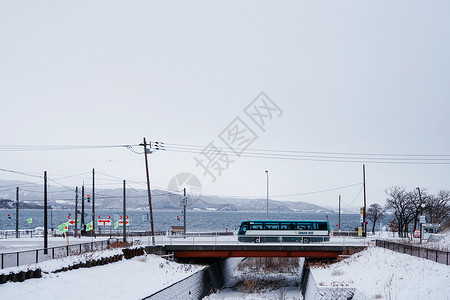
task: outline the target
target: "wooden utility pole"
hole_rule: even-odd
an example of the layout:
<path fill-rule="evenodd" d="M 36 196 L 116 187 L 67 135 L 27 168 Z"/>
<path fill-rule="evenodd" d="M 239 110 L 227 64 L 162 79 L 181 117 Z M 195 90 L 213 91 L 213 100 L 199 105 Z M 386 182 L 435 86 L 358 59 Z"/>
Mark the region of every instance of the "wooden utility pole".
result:
<path fill-rule="evenodd" d="M 19 187 L 17 187 L 16 190 L 16 238 L 19 238 L 19 233 L 18 229 L 19 223 Z"/>
<path fill-rule="evenodd" d="M 44 171 L 44 254 L 48 254 L 48 234 L 47 209 L 47 171 Z"/>
<path fill-rule="evenodd" d="M 92 172 L 92 218 L 93 226 L 92 235 L 96 236 L 95 235 L 95 227 L 96 223 L 95 212 L 95 169 L 93 169 Z"/>
<path fill-rule="evenodd" d="M 186 188 L 184 188 L 183 207 L 184 205 L 183 216 L 184 225 L 183 228 L 184 236 L 186 236 L 186 211 L 187 201 L 186 192 Z"/>
<path fill-rule="evenodd" d="M 338 227 L 339 232 L 341 229 L 341 195 L 339 195 L 339 212 Z"/>
<path fill-rule="evenodd" d="M 363 236 L 366 237 L 367 235 L 366 215 L 366 192 L 365 175 L 365 166 L 363 163 L 363 181 L 364 197 L 364 201 L 363 218 Z"/>
<path fill-rule="evenodd" d="M 146 169 L 147 185 L 148 197 L 149 205 L 150 219 L 151 225 L 152 245 L 155 245 L 154 228 L 153 216 L 152 211 L 151 192 L 150 187 L 149 170 L 148 166 L 147 149 L 147 145 L 145 137 L 144 137 L 143 141 L 145 160 Z"/>
<path fill-rule="evenodd" d="M 126 182 L 127 181 L 123 180 L 123 242 L 126 243 L 126 208 Z"/>
<path fill-rule="evenodd" d="M 78 205 L 78 187 L 76 187 L 75 192 L 76 196 L 75 194 L 75 226 L 74 237 L 77 237 L 77 229 L 78 213 L 78 209 L 77 211 Z"/>
<path fill-rule="evenodd" d="M 80 232 L 80 236 L 85 234 L 85 226 L 84 209 L 84 183 L 83 181 L 82 192 L 82 199 L 81 197 L 82 203 L 82 208 L 81 219 Z"/>

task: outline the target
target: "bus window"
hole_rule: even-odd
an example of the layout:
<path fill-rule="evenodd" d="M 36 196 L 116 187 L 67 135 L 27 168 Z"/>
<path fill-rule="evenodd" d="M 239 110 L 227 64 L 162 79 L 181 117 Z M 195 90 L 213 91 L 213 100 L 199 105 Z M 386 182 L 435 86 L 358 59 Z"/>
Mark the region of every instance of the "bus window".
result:
<path fill-rule="evenodd" d="M 294 230 L 295 228 L 295 224 L 293 223 L 280 223 L 280 229 L 283 230 Z"/>
<path fill-rule="evenodd" d="M 264 229 L 269 230 L 278 230 L 279 228 L 279 223 L 264 223 L 265 226 Z"/>
<path fill-rule="evenodd" d="M 239 234 L 245 234 L 247 230 L 247 223 L 246 225 L 245 223 L 241 225 L 239 230 Z"/>
<path fill-rule="evenodd" d="M 263 228 L 263 224 L 258 222 L 254 222 L 254 223 L 250 225 L 250 229 L 255 230 L 262 230 Z"/>
<path fill-rule="evenodd" d="M 318 224 L 318 230 L 328 230 L 328 228 L 327 223 L 323 222 L 319 223 Z"/>
<path fill-rule="evenodd" d="M 302 223 L 297 223 L 297 229 L 300 230 L 309 230 L 313 229 L 312 225 L 311 223 L 301 222 Z"/>

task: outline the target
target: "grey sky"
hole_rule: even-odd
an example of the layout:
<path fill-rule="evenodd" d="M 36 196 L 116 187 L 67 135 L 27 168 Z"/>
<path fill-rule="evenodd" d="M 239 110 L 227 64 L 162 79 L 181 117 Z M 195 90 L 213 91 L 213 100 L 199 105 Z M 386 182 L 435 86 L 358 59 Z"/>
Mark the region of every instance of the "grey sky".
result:
<path fill-rule="evenodd" d="M 450 97 L 450 5 L 448 1 L 313 1 L 158 1 L 76 1 L 0 1 L 0 57 L 1 145 L 100 145 L 139 144 L 144 136 L 149 140 L 178 144 L 208 145 L 212 141 L 223 147 L 218 136 L 238 115 L 251 127 L 251 120 L 245 118 L 244 108 L 263 90 L 282 110 L 283 114 L 269 122 L 265 132 L 255 130 L 259 137 L 249 148 L 331 152 L 425 154 L 450 154 L 449 127 Z M 167 151 L 151 154 L 150 159 L 152 186 L 165 188 L 172 177 L 181 172 L 192 172 L 200 178 L 206 194 L 265 197 L 265 169 L 270 171 L 270 195 L 298 194 L 328 189 L 362 182 L 362 164 L 232 157 L 235 161 L 214 183 L 195 165 L 194 154 Z M 47 170 L 52 179 L 96 170 L 102 173 L 137 182 L 145 182 L 143 156 L 123 149 L 60 151 L 0 152 L 0 168 L 35 174 Z M 368 203 L 385 203 L 384 189 L 393 185 L 428 187 L 432 192 L 449 188 L 450 165 L 367 164 Z M 337 191 L 292 197 L 280 197 L 276 200 L 305 201 L 322 205 L 336 205 L 339 193 L 348 204 L 357 198 L 360 185 Z M 65 185 L 79 185 L 90 180 L 87 175 L 59 180 Z M 0 171 L 0 179 L 31 179 Z M 120 181 L 107 181 L 103 182 L 121 186 Z M 363 200 L 360 194 L 355 205 Z"/>

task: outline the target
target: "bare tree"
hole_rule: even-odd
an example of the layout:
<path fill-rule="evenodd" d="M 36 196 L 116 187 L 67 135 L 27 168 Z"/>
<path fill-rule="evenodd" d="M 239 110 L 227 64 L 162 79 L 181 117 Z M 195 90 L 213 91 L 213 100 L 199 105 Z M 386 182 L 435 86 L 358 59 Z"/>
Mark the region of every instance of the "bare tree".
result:
<path fill-rule="evenodd" d="M 414 222 L 413 227 L 414 230 L 419 228 L 418 227 L 419 216 L 423 213 L 426 201 L 430 197 L 427 193 L 426 189 L 422 189 L 419 193 L 418 187 L 412 191 L 407 193 L 406 195 L 407 199 L 410 203 L 409 207 L 410 211 L 411 218 Z"/>
<path fill-rule="evenodd" d="M 437 195 L 429 195 L 424 188 L 420 193 L 418 189 L 408 192 L 402 187 L 395 186 L 385 190 L 388 196 L 386 206 L 387 209 L 392 209 L 395 219 L 398 224 L 399 237 L 406 237 L 408 233 L 411 222 L 414 221 L 414 229 L 418 228 L 418 218 L 423 212 L 427 216 L 428 222 L 435 223 L 446 224 L 446 222 L 450 224 L 450 191 L 440 190 Z"/>
<path fill-rule="evenodd" d="M 425 211 L 430 223 L 443 223 L 450 215 L 450 191 L 441 190 L 435 195 L 428 197 L 425 202 Z"/>
<path fill-rule="evenodd" d="M 388 197 L 386 207 L 388 209 L 393 209 L 394 217 L 398 224 L 399 237 L 405 237 L 408 232 L 408 228 L 413 218 L 413 209 L 411 203 L 410 198 L 407 193 L 405 188 L 396 186 L 394 186 L 386 190 Z"/>
<path fill-rule="evenodd" d="M 375 228 L 377 220 L 378 221 L 385 215 L 386 209 L 384 208 L 380 205 L 376 203 L 370 205 L 367 212 L 367 219 L 371 221 L 372 223 L 372 233 L 375 233 Z"/>

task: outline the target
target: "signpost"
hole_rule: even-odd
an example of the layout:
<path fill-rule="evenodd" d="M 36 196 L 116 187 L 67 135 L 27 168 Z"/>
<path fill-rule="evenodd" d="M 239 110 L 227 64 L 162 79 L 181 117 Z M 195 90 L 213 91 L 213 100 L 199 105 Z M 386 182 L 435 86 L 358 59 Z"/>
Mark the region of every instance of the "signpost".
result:
<path fill-rule="evenodd" d="M 63 233 L 66 239 L 67 243 L 67 244 L 70 250 L 70 247 L 68 239 L 66 233 L 68 230 L 69 225 L 69 221 L 68 221 L 64 223 L 63 223 L 59 225 L 58 224 L 58 229 L 60 233 Z"/>
<path fill-rule="evenodd" d="M 426 220 L 424 215 L 422 215 L 419 217 L 420 229 L 420 244 L 422 244 L 423 230 L 423 224 L 426 223 Z"/>

